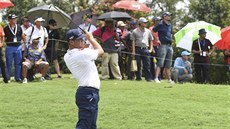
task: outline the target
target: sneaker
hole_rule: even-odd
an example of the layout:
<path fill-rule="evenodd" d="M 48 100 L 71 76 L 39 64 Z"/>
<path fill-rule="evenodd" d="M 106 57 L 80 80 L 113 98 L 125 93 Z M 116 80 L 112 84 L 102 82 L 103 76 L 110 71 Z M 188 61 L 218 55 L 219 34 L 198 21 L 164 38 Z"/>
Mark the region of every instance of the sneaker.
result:
<path fill-rule="evenodd" d="M 43 77 L 41 77 L 41 82 L 46 82 L 46 79 Z"/>
<path fill-rule="evenodd" d="M 176 83 L 170 79 L 171 80 L 168 80 L 169 83 L 174 84 Z"/>
<path fill-rule="evenodd" d="M 156 82 L 157 83 L 161 83 L 157 78 L 153 80 Z"/>
<path fill-rule="evenodd" d="M 58 75 L 57 78 L 62 78 L 62 76 L 60 75 Z"/>
<path fill-rule="evenodd" d="M 24 78 L 22 83 L 26 84 L 27 82 L 27 78 Z"/>

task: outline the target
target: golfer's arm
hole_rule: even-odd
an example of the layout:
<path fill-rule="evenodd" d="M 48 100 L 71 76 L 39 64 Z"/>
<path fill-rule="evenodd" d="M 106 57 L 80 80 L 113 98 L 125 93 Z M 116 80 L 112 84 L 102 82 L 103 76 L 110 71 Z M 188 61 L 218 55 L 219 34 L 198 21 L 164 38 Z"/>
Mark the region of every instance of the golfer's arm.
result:
<path fill-rule="evenodd" d="M 91 43 L 95 50 L 98 50 L 98 56 L 102 56 L 100 55 L 104 54 L 104 51 L 101 46 L 95 39 L 95 37 L 94 39 L 93 37 L 89 39 L 90 43 Z"/>

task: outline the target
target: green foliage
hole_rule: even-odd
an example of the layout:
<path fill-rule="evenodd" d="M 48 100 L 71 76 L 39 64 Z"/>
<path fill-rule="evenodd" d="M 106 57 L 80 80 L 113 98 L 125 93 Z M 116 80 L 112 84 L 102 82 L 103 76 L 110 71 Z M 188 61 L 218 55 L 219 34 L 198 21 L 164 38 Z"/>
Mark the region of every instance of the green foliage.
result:
<path fill-rule="evenodd" d="M 229 129 L 230 125 L 229 121 L 230 111 L 229 107 L 230 103 L 229 98 L 229 93 L 230 87 L 227 85 L 201 85 L 188 83 L 186 84 L 176 84 L 169 88 L 170 85 L 165 81 L 161 84 L 151 83 L 144 81 L 114 81 L 108 80 L 101 83 L 98 120 L 97 125 L 97 129 Z M 0 114 L 0 127 L 4 129 L 69 129 L 74 128 L 77 120 L 78 109 L 75 103 L 75 94 L 77 85 L 77 81 L 73 79 L 70 79 L 71 75 L 63 75 L 64 79 L 54 79 L 45 83 L 42 83 L 37 81 L 26 84 L 21 84 L 13 82 L 9 84 L 0 84 L 0 103 L 1 107 Z"/>
<path fill-rule="evenodd" d="M 189 11 L 190 15 L 193 20 L 203 20 L 210 23 L 223 27 L 227 24 L 225 23 L 230 23 L 225 19 L 228 18 L 229 20 L 229 7 L 230 7 L 228 3 L 230 1 L 216 0 L 208 0 L 204 1 L 190 0 L 191 3 L 189 7 Z"/>

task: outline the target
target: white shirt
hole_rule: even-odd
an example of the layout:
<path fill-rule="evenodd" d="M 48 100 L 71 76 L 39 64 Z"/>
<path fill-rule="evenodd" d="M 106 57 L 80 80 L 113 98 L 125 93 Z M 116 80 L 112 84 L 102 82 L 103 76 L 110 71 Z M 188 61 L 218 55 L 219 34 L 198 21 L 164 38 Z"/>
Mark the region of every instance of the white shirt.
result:
<path fill-rule="evenodd" d="M 36 26 L 34 26 L 34 30 L 32 34 L 32 35 L 36 35 L 42 38 L 39 39 L 39 43 L 38 46 L 39 48 L 43 47 L 45 40 L 45 38 L 48 38 L 48 34 L 46 28 L 42 26 L 41 26 L 39 30 Z M 29 40 L 30 36 L 33 37 L 31 36 L 32 28 L 33 27 L 29 27 L 24 33 L 28 39 L 26 40 Z M 31 38 L 30 41 L 27 42 L 33 43 L 32 42 Z"/>
<path fill-rule="evenodd" d="M 82 49 L 84 50 L 76 49 L 68 50 L 66 54 L 64 56 L 64 60 L 67 66 L 67 67 L 73 75 L 78 81 L 78 86 L 82 86 L 91 87 L 99 89 L 100 87 L 100 81 L 99 76 L 96 65 L 95 64 L 95 60 L 96 60 L 98 56 L 98 52 L 99 51 L 88 48 Z"/>
<path fill-rule="evenodd" d="M 83 24 L 80 24 L 79 27 L 82 28 L 82 29 L 87 31 L 91 33 L 96 30 L 96 28 L 93 24 L 89 23 L 87 26 L 84 22 Z"/>

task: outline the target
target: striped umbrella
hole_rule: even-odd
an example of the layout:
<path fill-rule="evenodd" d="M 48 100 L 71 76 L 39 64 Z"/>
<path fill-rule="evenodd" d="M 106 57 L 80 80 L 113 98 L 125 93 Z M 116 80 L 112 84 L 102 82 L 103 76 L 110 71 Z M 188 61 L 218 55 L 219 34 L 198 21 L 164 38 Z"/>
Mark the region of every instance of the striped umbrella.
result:
<path fill-rule="evenodd" d="M 207 34 L 206 33 L 206 38 L 210 40 L 212 44 L 214 44 L 219 40 L 221 39 L 221 34 L 220 27 L 203 21 L 198 21 L 200 22 L 195 22 L 189 23 L 175 34 L 174 36 L 176 41 L 176 46 L 182 48 L 186 50 L 191 51 L 193 41 L 199 37 L 198 33 L 199 29 L 205 28 L 204 29 L 206 30 Z"/>

